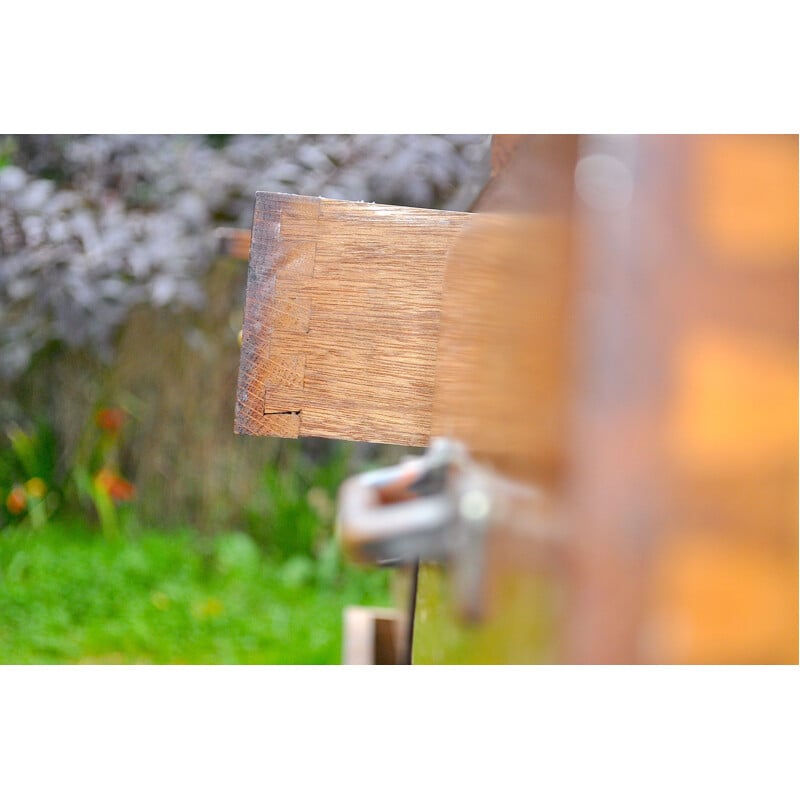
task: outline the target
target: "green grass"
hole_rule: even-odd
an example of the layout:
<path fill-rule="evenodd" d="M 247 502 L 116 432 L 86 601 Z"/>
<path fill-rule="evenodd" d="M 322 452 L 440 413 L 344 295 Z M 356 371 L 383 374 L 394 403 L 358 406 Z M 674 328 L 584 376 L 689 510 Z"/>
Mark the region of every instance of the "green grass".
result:
<path fill-rule="evenodd" d="M 41 531 L 0 531 L 0 663 L 87 663 L 226 664 L 243 663 L 274 664 L 341 663 L 342 608 L 348 604 L 389 605 L 388 576 L 385 571 L 363 570 L 343 564 L 334 543 L 329 541 L 317 559 L 297 555 L 281 563 L 270 559 L 245 533 L 227 533 L 205 539 L 190 531 L 146 532 L 110 543 L 81 525 L 50 524 Z"/>

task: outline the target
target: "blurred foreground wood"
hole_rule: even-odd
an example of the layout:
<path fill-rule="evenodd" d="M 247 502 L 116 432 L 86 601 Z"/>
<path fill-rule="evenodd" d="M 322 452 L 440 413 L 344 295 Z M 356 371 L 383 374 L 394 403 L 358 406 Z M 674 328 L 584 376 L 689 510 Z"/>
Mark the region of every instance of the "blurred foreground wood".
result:
<path fill-rule="evenodd" d="M 798 206 L 798 140 L 796 136 L 534 137 L 496 137 L 492 179 L 469 216 L 364 206 L 358 212 L 314 199 L 258 195 L 236 422 L 240 432 L 295 436 L 307 434 L 418 444 L 439 433 L 464 442 L 474 457 L 515 480 L 542 488 L 564 519 L 560 562 L 544 571 L 525 542 L 525 523 L 510 520 L 491 529 L 487 554 L 486 613 L 480 626 L 467 627 L 453 617 L 449 571 L 427 566 L 421 573 L 414 633 L 414 662 L 715 663 L 796 663 L 798 658 L 797 413 Z"/>

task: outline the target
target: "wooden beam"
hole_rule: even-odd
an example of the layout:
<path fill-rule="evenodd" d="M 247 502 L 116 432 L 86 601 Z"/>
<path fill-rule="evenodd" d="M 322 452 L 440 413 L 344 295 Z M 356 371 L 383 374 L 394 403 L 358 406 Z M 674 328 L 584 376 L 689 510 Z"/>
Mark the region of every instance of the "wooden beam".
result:
<path fill-rule="evenodd" d="M 236 433 L 290 437 L 313 436 L 423 446 L 430 438 L 437 348 L 445 262 L 454 241 L 470 219 L 470 214 L 350 202 L 262 192 L 256 195 L 236 411 Z"/>

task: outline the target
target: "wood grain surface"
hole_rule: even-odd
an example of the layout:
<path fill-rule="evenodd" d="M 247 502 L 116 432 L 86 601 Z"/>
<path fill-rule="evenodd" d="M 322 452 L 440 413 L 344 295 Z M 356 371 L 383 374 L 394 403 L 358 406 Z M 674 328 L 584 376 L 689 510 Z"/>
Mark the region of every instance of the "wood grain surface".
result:
<path fill-rule="evenodd" d="M 470 214 L 369 204 L 260 192 L 256 198 L 242 344 L 235 428 L 238 433 L 291 437 L 312 436 L 411 445 L 426 445 L 430 435 L 444 265 L 453 241 L 470 218 Z"/>

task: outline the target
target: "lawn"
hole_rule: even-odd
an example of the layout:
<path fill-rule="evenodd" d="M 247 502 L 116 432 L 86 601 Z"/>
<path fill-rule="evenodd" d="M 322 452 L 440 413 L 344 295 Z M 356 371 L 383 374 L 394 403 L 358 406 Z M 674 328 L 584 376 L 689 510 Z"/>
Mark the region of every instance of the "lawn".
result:
<path fill-rule="evenodd" d="M 343 563 L 334 542 L 330 540 L 316 559 L 298 555 L 282 562 L 271 560 L 245 533 L 227 533 L 205 538 L 191 531 L 146 531 L 110 542 L 78 524 L 58 523 L 37 531 L 0 531 L 0 663 L 315 664 L 341 663 L 342 610 L 347 604 L 390 605 L 387 572 L 363 570 Z"/>

